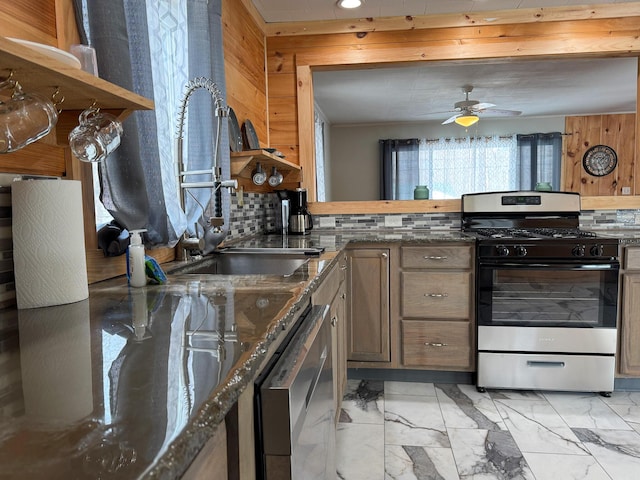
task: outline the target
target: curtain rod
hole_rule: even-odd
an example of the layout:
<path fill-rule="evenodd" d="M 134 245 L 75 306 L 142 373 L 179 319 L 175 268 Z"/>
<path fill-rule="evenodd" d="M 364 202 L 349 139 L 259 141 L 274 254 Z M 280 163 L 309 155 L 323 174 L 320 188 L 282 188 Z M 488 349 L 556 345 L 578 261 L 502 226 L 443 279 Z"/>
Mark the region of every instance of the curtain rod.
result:
<path fill-rule="evenodd" d="M 502 135 L 497 138 L 504 139 L 511 138 L 512 136 L 517 135 L 522 135 L 520 134 L 515 134 L 511 135 Z M 445 140 L 460 140 L 468 137 L 453 137 L 451 138 L 445 138 Z M 427 142 L 437 142 L 441 140 L 439 139 L 417 139 L 419 140 L 423 140 Z M 469 138 L 489 138 L 492 136 L 488 135 L 484 135 L 486 136 L 472 136 Z M 573 135 L 573 133 L 560 133 L 561 136 L 569 136 Z M 528 134 L 523 134 L 526 135 Z"/>

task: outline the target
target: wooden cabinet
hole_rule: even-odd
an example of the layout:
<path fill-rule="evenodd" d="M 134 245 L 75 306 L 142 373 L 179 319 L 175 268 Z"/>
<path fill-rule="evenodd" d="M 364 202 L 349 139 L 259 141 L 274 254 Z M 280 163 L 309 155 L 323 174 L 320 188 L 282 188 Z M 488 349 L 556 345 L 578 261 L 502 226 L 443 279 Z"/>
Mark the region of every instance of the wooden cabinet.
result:
<path fill-rule="evenodd" d="M 203 448 L 181 478 L 181 480 L 195 480 L 205 478 L 212 480 L 228 480 L 227 455 L 227 443 L 225 422 L 222 422 L 217 428 L 212 438 L 208 440 Z"/>
<path fill-rule="evenodd" d="M 621 312 L 619 329 L 620 341 L 619 364 L 619 372 L 624 375 L 633 376 L 640 376 L 640 258 L 640 246 L 631 245 L 624 247 L 622 258 L 623 262 L 623 272 L 621 278 Z"/>
<path fill-rule="evenodd" d="M 321 285 L 312 296 L 312 304 L 317 305 L 330 305 L 329 317 L 332 325 L 332 359 L 334 394 L 334 403 L 336 416 L 335 420 L 338 421 L 342 399 L 346 388 L 347 374 L 347 330 L 346 307 L 346 275 L 347 265 L 345 253 L 340 253 L 336 262 Z"/>
<path fill-rule="evenodd" d="M 390 271 L 389 262 L 390 252 L 389 248 L 356 247 L 349 247 L 347 252 L 348 264 L 347 273 L 348 307 L 348 361 L 377 362 L 384 362 L 389 363 L 391 359 L 390 344 L 390 316 L 389 287 Z"/>
<path fill-rule="evenodd" d="M 400 363 L 403 367 L 444 370 L 472 371 L 475 364 L 475 327 L 473 301 L 474 303 L 473 245 L 445 245 L 403 246 L 400 250 L 400 313 L 399 332 L 401 355 Z"/>
<path fill-rule="evenodd" d="M 402 320 L 402 364 L 408 367 L 423 367 L 440 368 L 449 370 L 468 369 L 470 365 L 470 359 L 472 354 L 471 339 L 471 332 L 467 322 L 410 320 Z"/>

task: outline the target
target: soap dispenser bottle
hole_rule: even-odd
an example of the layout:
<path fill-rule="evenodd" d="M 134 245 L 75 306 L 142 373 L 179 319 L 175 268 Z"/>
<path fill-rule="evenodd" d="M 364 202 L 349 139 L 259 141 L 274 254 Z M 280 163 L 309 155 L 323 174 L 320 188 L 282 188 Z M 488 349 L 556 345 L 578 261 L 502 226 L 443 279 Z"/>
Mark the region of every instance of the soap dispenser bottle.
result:
<path fill-rule="evenodd" d="M 146 285 L 145 258 L 145 249 L 142 240 L 142 233 L 147 230 L 140 229 L 138 230 L 131 230 L 130 244 L 127 251 L 127 269 L 129 284 L 134 287 L 142 287 Z"/>

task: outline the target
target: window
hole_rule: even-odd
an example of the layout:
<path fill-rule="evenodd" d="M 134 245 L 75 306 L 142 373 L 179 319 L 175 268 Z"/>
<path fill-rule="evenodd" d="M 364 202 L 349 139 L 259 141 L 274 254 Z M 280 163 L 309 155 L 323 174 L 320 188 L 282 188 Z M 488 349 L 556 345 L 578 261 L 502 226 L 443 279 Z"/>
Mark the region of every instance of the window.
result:
<path fill-rule="evenodd" d="M 550 182 L 555 189 L 560 188 L 561 133 L 479 137 L 451 139 L 441 138 L 436 140 L 418 139 L 381 141 L 383 177 L 383 199 L 412 199 L 415 185 L 426 185 L 430 190 L 430 199 L 460 198 L 461 194 L 490 191 L 533 189 L 537 182 Z"/>
<path fill-rule="evenodd" d="M 316 105 L 315 122 L 315 152 L 316 174 L 316 193 L 317 201 L 322 202 L 326 200 L 326 183 L 325 168 L 326 164 L 325 159 L 325 120 L 323 115 L 318 113 L 318 108 Z"/>
<path fill-rule="evenodd" d="M 145 244 L 153 246 L 174 246 L 185 229 L 194 234 L 196 224 L 203 221 L 211 196 L 209 189 L 199 189 L 186 200 L 186 217 L 179 203 L 175 176 L 174 157 L 177 113 L 185 92 L 185 86 L 190 79 L 205 77 L 213 80 L 224 96 L 224 61 L 222 47 L 221 1 L 146 0 L 142 1 L 118 0 L 74 0 L 83 42 L 91 44 L 96 50 L 100 77 L 155 101 L 155 110 L 134 112 L 125 122 L 121 146 L 104 162 L 97 166 L 100 199 L 105 208 L 97 208 L 96 215 L 97 222 L 109 221 L 111 214 L 124 229 L 146 228 Z M 188 108 L 184 138 L 184 159 L 189 171 L 211 168 L 215 143 L 216 120 L 212 98 L 203 88 L 193 95 Z M 223 177 L 229 178 L 229 148 L 226 122 L 222 122 L 219 150 Z M 224 191 L 222 201 L 223 215 L 228 226 L 230 204 L 229 193 Z M 201 180 L 192 176 L 191 181 Z"/>
<path fill-rule="evenodd" d="M 560 188 L 561 155 L 562 149 L 562 134 L 558 132 L 551 133 L 541 133 L 521 135 L 517 135 L 519 154 L 525 173 L 523 180 L 524 188 L 533 189 L 538 182 L 549 182 L 555 190 Z M 527 177 L 529 182 L 527 186 Z"/>

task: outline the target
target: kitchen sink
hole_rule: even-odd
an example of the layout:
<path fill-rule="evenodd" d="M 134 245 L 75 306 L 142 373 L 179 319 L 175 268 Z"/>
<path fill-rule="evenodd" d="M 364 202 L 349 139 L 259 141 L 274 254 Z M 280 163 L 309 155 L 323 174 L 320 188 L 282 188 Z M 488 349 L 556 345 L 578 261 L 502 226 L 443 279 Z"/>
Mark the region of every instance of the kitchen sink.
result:
<path fill-rule="evenodd" d="M 322 249 L 268 248 L 227 248 L 213 253 L 200 260 L 175 269 L 170 273 L 183 274 L 210 274 L 233 275 L 274 275 L 287 276 L 291 275 L 302 266 L 308 262 L 311 257 L 317 257 L 322 253 Z"/>

